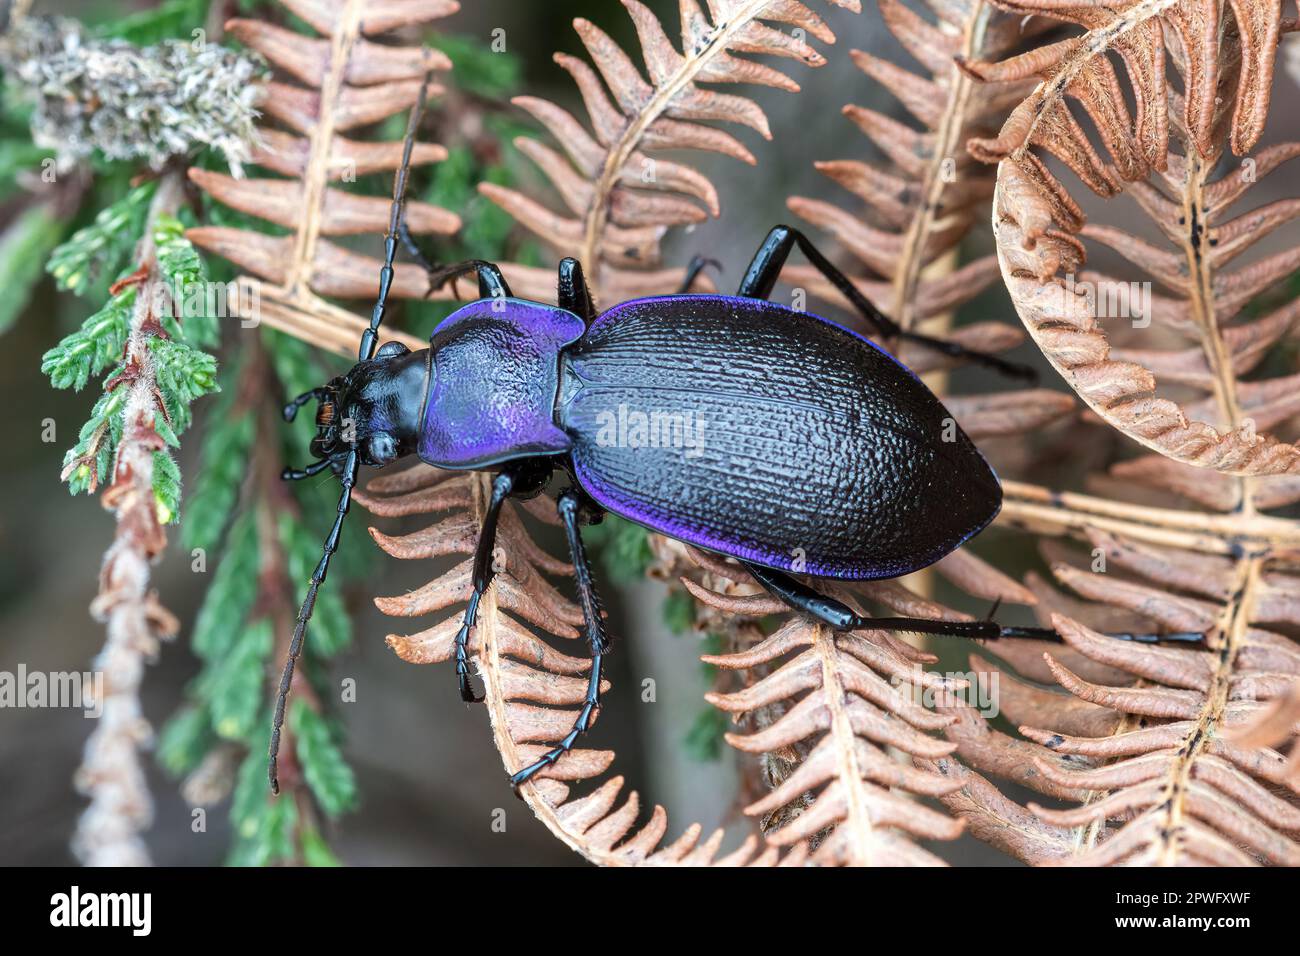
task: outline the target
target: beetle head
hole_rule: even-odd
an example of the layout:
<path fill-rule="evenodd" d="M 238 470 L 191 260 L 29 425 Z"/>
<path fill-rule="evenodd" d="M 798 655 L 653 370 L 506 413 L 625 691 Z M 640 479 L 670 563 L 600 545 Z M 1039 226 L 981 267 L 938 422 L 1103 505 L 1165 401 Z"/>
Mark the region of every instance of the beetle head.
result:
<path fill-rule="evenodd" d="M 415 451 L 429 372 L 428 350 L 413 352 L 397 341 L 382 345 L 373 359 L 358 362 L 347 373 L 300 397 L 285 407 L 285 419 L 292 420 L 299 406 L 314 397 L 318 402 L 316 417 L 317 433 L 311 444 L 312 452 L 320 462 L 339 463 L 355 448 L 361 463 L 374 467 L 382 467 Z"/>

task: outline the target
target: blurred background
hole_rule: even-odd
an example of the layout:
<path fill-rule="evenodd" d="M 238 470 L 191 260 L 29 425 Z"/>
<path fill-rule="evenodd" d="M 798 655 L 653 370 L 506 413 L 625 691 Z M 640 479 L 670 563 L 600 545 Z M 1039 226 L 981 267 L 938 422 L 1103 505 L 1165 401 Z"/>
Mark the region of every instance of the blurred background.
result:
<path fill-rule="evenodd" d="M 346 731 L 346 756 L 357 774 L 361 805 L 324 834 L 346 864 L 582 864 L 512 796 L 483 709 L 460 703 L 450 665 L 414 666 L 399 661 L 383 643 L 395 624 L 374 610 L 370 597 L 404 593 L 431 578 L 426 562 L 400 562 L 375 554 L 367 580 L 349 582 L 346 597 L 357 627 L 352 647 L 333 662 L 333 678 L 355 678 L 358 699 L 337 709 Z M 54 391 L 39 371 L 40 355 L 86 315 L 86 302 L 56 292 L 47 279 L 0 345 L 0 408 L 4 408 L 4 479 L 8 487 L 0 507 L 0 670 L 84 671 L 103 643 L 103 629 L 87 615 L 101 556 L 114 528 L 95 497 L 70 497 L 58 478 L 62 456 L 93 401 L 93 392 Z M 812 167 L 814 159 L 875 159 L 870 144 L 839 112 L 849 102 L 903 116 L 899 103 L 857 71 L 846 52 L 857 47 L 902 63 L 906 58 L 869 1 L 858 16 L 818 0 L 808 0 L 839 37 L 823 69 L 787 68 L 804 89 L 798 96 L 757 86 L 744 89 L 768 114 L 775 138 L 768 143 L 747 129 L 733 130 L 759 160 L 756 168 L 700 152 L 690 160 L 718 185 L 723 217 L 672 236 L 666 246 L 666 261 L 681 264 L 697 252 L 722 261 L 721 288 L 732 288 L 770 225 L 790 219 L 785 198 L 799 194 L 859 206 Z M 651 581 L 602 584 L 615 638 L 610 692 L 590 745 L 617 749 L 616 771 L 642 792 L 645 804 L 663 803 L 669 812 L 670 838 L 691 822 L 740 830 L 733 751 L 724 746 L 715 761 L 693 756 L 685 745 L 710 681 L 699 662 L 699 636 L 670 634 L 660 613 L 665 586 Z M 92 725 L 79 711 L 0 709 L 0 864 L 72 864 L 68 842 L 83 803 L 70 782 Z M 570 21 L 587 16 L 630 50 L 637 50 L 635 31 L 618 0 L 549 0 L 545 3 L 479 0 L 437 26 L 484 39 L 504 27 L 509 55 L 519 61 L 524 90 L 582 112 L 572 81 L 550 58 L 555 50 L 586 56 Z M 176 709 L 198 666 L 186 640 L 206 584 L 174 539 L 153 574 L 162 602 L 181 618 L 182 631 L 145 675 L 144 707 L 156 728 Z M 223 807 L 210 812 L 207 833 L 194 834 L 177 783 L 148 758 L 157 811 L 147 839 L 156 864 L 213 865 L 225 859 L 230 835 Z M 1023 540 L 994 532 L 980 552 L 1014 575 L 1037 561 Z M 101 19 L 137 8 L 130 3 L 38 3 L 32 11 Z M 966 309 L 960 319 L 1016 318 L 999 285 Z M 958 863 L 1005 863 L 1007 859 L 966 837 L 943 855 Z M 196 471 L 195 449 L 212 401 L 200 401 L 191 440 L 182 443 L 181 466 L 188 483 Z M 1067 487 L 1083 464 L 1064 457 L 1037 478 Z M 400 531 L 401 521 L 377 521 L 360 511 L 345 534 L 363 539 L 367 523 Z M 646 0 L 675 35 L 677 0 Z M 988 235 L 976 232 L 964 259 L 988 251 Z M 648 676 L 657 684 L 656 702 L 643 704 L 638 689 Z M 1283 106 L 1274 123 L 1300 127 L 1300 114 Z M 56 421 L 59 440 L 42 443 L 41 421 Z M 961 650 L 944 649 L 945 664 L 965 670 Z M 962 371 L 964 388 L 979 388 L 978 372 Z M 506 832 L 491 826 L 497 809 L 505 810 Z M 1031 347 L 1021 347 L 1015 358 L 1038 361 Z M 1262 201 L 1287 185 L 1280 176 Z M 520 170 L 523 183 L 539 181 L 531 170 Z M 316 517 L 323 536 L 331 515 Z"/>

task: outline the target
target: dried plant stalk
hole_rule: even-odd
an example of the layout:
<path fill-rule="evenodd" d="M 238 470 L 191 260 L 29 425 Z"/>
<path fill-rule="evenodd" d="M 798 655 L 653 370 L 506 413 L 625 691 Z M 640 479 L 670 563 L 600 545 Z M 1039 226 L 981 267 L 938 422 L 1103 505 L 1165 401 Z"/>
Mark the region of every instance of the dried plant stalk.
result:
<path fill-rule="evenodd" d="M 344 341 L 355 344 L 364 326 L 355 316 L 321 297 L 373 300 L 381 262 L 333 243 L 326 236 L 381 234 L 387 230 L 390 198 L 357 195 L 329 184 L 367 173 L 394 170 L 401 164 L 402 142 L 362 142 L 342 136 L 351 129 L 374 123 L 412 107 L 428 74 L 450 69 L 451 63 L 440 51 L 379 43 L 368 38 L 451 15 L 460 8 L 456 0 L 420 0 L 326 3 L 315 0 L 284 0 L 284 5 L 323 35 L 319 40 L 254 20 L 232 20 L 226 29 L 299 83 L 270 82 L 263 110 L 289 130 L 263 128 L 254 163 L 292 178 L 241 180 L 194 168 L 189 177 L 220 202 L 292 230 L 282 237 L 231 227 L 203 226 L 186 233 L 197 244 L 219 254 L 252 274 L 239 276 L 237 303 L 241 316 L 332 348 Z M 408 200 L 405 221 L 413 234 L 452 234 L 461 227 L 458 215 L 426 203 Z M 398 264 L 390 295 L 421 300 L 429 290 L 424 270 L 415 264 Z M 417 143 L 412 153 L 412 165 L 436 163 L 448 155 L 441 145 Z M 410 337 L 394 333 L 393 338 L 420 348 Z M 431 83 L 428 95 L 436 96 L 442 88 Z"/>

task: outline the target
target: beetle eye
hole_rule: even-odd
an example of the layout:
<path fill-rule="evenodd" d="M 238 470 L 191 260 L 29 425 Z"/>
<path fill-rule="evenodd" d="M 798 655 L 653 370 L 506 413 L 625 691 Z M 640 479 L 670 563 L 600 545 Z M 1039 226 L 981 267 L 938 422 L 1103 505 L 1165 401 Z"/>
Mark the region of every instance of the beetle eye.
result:
<path fill-rule="evenodd" d="M 381 345 L 376 354 L 376 358 L 386 358 L 408 354 L 410 349 L 399 341 L 391 341 Z"/>
<path fill-rule="evenodd" d="M 367 457 L 373 466 L 382 466 L 392 462 L 397 458 L 397 445 L 392 436 L 384 431 L 369 436 L 367 443 Z"/>

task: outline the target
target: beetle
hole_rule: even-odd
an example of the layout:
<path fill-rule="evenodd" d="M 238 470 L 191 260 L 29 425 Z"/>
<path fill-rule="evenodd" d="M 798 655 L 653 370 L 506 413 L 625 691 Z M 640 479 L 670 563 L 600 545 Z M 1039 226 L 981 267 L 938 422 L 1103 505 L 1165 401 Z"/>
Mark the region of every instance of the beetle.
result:
<path fill-rule="evenodd" d="M 580 527 L 611 512 L 660 533 L 738 560 L 761 586 L 792 608 L 840 630 L 867 628 L 988 639 L 1061 639 L 1051 628 L 1001 626 L 991 618 L 967 622 L 865 617 L 796 576 L 850 581 L 896 578 L 931 565 L 982 531 L 999 512 L 1002 494 L 998 476 L 934 394 L 912 372 L 874 342 L 824 318 L 768 301 L 787 256 L 797 247 L 883 339 L 915 342 L 1022 378 L 1032 374 L 1023 366 L 896 326 L 798 230 L 781 224 L 770 230 L 733 296 L 692 294 L 688 291 L 706 260 L 693 259 L 680 294 L 633 299 L 598 312 L 577 259 L 559 263 L 556 306 L 515 298 L 498 266 L 480 259 L 429 269 L 431 289 L 472 273 L 481 295 L 438 324 L 425 350 L 390 342 L 375 350 L 399 242 L 414 247 L 401 222 L 408 157 L 398 173 L 377 299 L 353 369 L 292 401 L 284 410 L 289 421 L 308 400 L 317 399 L 316 463 L 284 475 L 297 479 L 331 468 L 343 483 L 336 516 L 297 619 L 275 709 L 269 772 L 277 790 L 276 757 L 288 690 L 315 600 L 338 542 L 360 463 L 379 468 L 413 455 L 437 468 L 493 471 L 491 492 L 474 555 L 471 595 L 455 640 L 455 670 L 462 699 L 473 702 L 467 643 L 494 572 L 492 558 L 499 513 L 506 499 L 538 495 L 558 471 L 569 479 L 555 501 L 570 551 L 592 664 L 585 699 L 571 731 L 540 759 L 511 776 L 516 787 L 566 754 L 594 720 L 609 640 Z M 634 441 L 625 421 L 652 422 L 669 422 L 669 441 L 643 430 Z M 1112 635 L 1138 641 L 1201 641 L 1201 633 Z M 673 440 L 691 427 L 703 441 Z"/>

